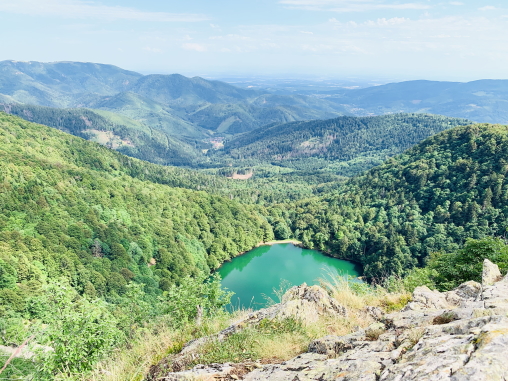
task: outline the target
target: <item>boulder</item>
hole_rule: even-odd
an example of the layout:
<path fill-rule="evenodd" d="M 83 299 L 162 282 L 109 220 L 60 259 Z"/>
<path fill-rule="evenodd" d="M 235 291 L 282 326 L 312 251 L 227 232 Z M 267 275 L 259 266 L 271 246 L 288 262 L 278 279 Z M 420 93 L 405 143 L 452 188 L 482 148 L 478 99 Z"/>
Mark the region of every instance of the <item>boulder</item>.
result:
<path fill-rule="evenodd" d="M 281 319 L 288 318 L 295 318 L 300 320 L 305 323 L 313 323 L 317 321 L 323 316 L 336 317 L 340 316 L 347 317 L 347 309 L 330 296 L 324 289 L 318 286 L 308 286 L 304 283 L 303 285 L 293 287 L 283 295 L 281 303 L 274 308 L 273 313 L 273 318 Z"/>
<path fill-rule="evenodd" d="M 463 283 L 453 290 L 445 293 L 445 297 L 448 302 L 449 303 L 454 306 L 460 306 L 467 302 L 468 303 L 475 301 L 481 293 L 482 289 L 482 285 L 480 283 L 473 281 L 469 281 L 464 283 Z"/>
<path fill-rule="evenodd" d="M 453 305 L 447 301 L 445 294 L 434 290 L 430 290 L 427 286 L 420 286 L 415 289 L 412 296 L 412 300 L 404 307 L 402 311 L 414 311 L 432 309 L 444 309 L 451 308 Z"/>
<path fill-rule="evenodd" d="M 490 286 L 501 279 L 502 278 L 501 273 L 498 266 L 487 259 L 485 259 L 483 264 L 482 279 L 482 286 Z"/>

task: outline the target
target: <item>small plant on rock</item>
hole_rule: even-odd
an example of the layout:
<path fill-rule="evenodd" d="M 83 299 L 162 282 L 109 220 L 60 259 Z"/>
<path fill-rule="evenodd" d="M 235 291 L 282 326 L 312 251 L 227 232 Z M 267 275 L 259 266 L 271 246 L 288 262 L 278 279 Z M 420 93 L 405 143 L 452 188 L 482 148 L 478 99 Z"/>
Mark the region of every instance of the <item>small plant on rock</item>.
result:
<path fill-rule="evenodd" d="M 438 325 L 447 324 L 455 320 L 457 320 L 457 314 L 452 311 L 447 311 L 442 314 L 438 316 L 437 316 L 433 319 L 433 323 L 434 325 Z"/>

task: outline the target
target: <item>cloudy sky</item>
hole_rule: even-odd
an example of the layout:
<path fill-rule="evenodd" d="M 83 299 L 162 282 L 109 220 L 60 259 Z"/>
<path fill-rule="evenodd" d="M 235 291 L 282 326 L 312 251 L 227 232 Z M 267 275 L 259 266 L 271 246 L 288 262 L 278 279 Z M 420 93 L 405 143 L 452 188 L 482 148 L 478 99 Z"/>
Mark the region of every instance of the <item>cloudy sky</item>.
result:
<path fill-rule="evenodd" d="M 280 77 L 325 76 L 330 78 L 361 77 L 394 77 L 402 79 L 470 80 L 488 78 L 508 78 L 508 2 L 504 0 L 473 0 L 451 1 L 423 0 L 145 0 L 0 0 L 0 28 L 2 39 L 0 59 L 43 61 L 80 61 L 108 63 L 145 73 L 181 73 L 187 75 L 275 75 Z"/>

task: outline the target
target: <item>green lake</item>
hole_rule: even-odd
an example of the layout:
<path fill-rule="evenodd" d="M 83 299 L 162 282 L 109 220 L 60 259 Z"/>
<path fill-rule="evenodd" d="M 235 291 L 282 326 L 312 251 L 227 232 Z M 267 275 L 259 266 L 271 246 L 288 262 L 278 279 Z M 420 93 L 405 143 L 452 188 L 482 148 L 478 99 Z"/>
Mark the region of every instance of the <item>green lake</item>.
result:
<path fill-rule="evenodd" d="M 360 267 L 352 262 L 341 260 L 327 256 L 315 250 L 303 249 L 292 244 L 277 244 L 270 246 L 261 246 L 235 258 L 230 262 L 226 262 L 217 270 L 222 278 L 222 286 L 235 293 L 230 301 L 235 309 L 241 307 L 259 309 L 265 307 L 267 302 L 266 296 L 272 298 L 275 302 L 279 301 L 273 289 L 279 289 L 281 282 L 292 285 L 299 285 L 305 282 L 309 285 L 318 284 L 320 278 L 325 278 L 330 276 L 349 275 L 355 277 L 360 275 Z"/>

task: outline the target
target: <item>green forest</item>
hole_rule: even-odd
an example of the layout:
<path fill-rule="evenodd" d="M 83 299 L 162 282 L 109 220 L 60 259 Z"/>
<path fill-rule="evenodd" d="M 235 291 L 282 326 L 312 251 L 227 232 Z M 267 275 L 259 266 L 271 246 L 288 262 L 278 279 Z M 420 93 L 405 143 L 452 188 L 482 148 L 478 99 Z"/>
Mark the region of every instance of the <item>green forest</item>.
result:
<path fill-rule="evenodd" d="M 379 164 L 388 158 L 404 151 L 432 135 L 455 126 L 471 124 L 469 120 L 426 114 L 397 114 L 371 117 L 351 117 L 345 116 L 332 119 L 290 123 L 267 126 L 233 138 L 225 143 L 224 151 L 217 151 L 217 157 L 231 158 L 233 163 L 244 163 L 252 165 L 259 163 L 269 163 L 308 172 L 318 170 L 330 172 L 345 176 L 352 176 Z"/>
<path fill-rule="evenodd" d="M 395 157 L 363 174 L 350 180 L 334 192 L 325 196 L 302 201 L 276 208 L 276 212 L 284 216 L 295 237 L 301 238 L 306 246 L 320 249 L 339 257 L 354 260 L 363 264 L 365 275 L 372 278 L 383 278 L 393 274 L 404 275 L 412 267 L 425 265 L 433 253 L 449 253 L 458 250 L 468 238 L 505 237 L 507 231 L 508 201 L 508 185 L 505 178 L 508 167 L 508 126 L 477 124 L 469 126 L 458 127 L 438 134 L 400 155 Z"/>
<path fill-rule="evenodd" d="M 183 166 L 192 165 L 201 160 L 201 152 L 192 145 L 172 136 L 163 130 L 154 128 L 128 117 L 106 111 L 81 108 L 71 109 L 64 109 L 22 104 L 11 104 L 3 106 L 4 111 L 12 115 L 18 116 L 26 120 L 49 126 L 82 138 L 100 143 L 105 146 L 116 150 L 126 155 L 159 164 Z"/>
<path fill-rule="evenodd" d="M 39 380 L 79 378 L 115 348 L 123 348 L 135 337 L 157 331 L 160 321 L 177 331 L 201 312 L 205 316 L 220 316 L 231 295 L 220 288 L 220 280 L 211 274 L 224 262 L 271 239 L 299 239 L 306 248 L 315 248 L 336 257 L 362 263 L 366 281 L 388 287 L 397 279 L 447 290 L 470 278 L 478 279 L 483 257 L 489 257 L 506 271 L 508 264 L 508 249 L 504 242 L 507 229 L 508 184 L 504 183 L 508 165 L 508 126 L 480 124 L 466 125 L 467 121 L 434 116 L 397 115 L 377 118 L 342 119 L 345 141 L 320 158 L 332 163 L 381 152 L 375 159 L 390 157 L 382 164 L 349 179 L 334 171 L 309 171 L 266 164 L 256 166 L 253 178 L 241 181 L 228 178 L 234 171 L 249 172 L 253 167 L 218 167 L 199 171 L 144 162 L 73 135 L 0 112 L 0 345 L 19 345 L 31 337 L 37 337 L 34 360 L 21 364 Z M 427 135 L 434 135 L 400 154 L 401 146 L 412 146 Z M 347 144 L 372 139 L 368 146 Z M 291 150 L 280 140 L 280 152 Z M 393 136 L 384 130 L 396 124 Z M 376 164 L 363 162 L 356 170 Z M 192 335 L 207 334 L 194 327 Z M 323 121 L 324 131 L 332 127 Z"/>
<path fill-rule="evenodd" d="M 168 186 L 140 178 L 160 179 L 161 173 L 152 172 L 139 161 L 125 157 L 104 147 L 41 125 L 37 125 L 0 113 L 0 310 L 4 332 L 1 342 L 8 345 L 16 342 L 25 330 L 24 320 L 49 322 L 44 298 L 51 294 L 44 291 L 56 281 L 68 284 L 77 295 L 93 300 L 99 298 L 113 306 L 133 302 L 131 293 L 137 292 L 137 298 L 148 306 L 142 313 L 156 315 L 163 294 L 190 277 L 202 279 L 223 262 L 273 237 L 272 228 L 258 210 L 231 200 L 204 192 Z M 137 317 L 121 314 L 123 319 Z"/>

